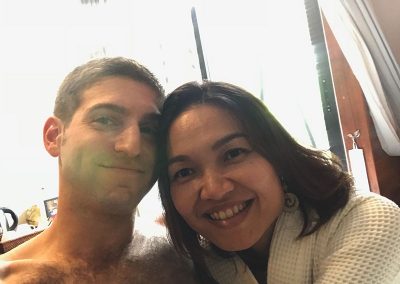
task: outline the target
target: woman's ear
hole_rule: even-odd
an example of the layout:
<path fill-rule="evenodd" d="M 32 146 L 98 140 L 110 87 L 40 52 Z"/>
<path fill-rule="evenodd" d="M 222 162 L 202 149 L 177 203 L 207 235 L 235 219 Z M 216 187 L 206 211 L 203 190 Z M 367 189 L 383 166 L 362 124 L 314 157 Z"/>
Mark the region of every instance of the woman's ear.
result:
<path fill-rule="evenodd" d="M 61 143 L 60 135 L 62 135 L 63 129 L 62 131 L 63 125 L 63 123 L 57 118 L 53 116 L 48 118 L 44 126 L 43 131 L 43 141 L 46 149 L 49 154 L 54 157 L 58 157 L 60 153 L 60 149 Z"/>

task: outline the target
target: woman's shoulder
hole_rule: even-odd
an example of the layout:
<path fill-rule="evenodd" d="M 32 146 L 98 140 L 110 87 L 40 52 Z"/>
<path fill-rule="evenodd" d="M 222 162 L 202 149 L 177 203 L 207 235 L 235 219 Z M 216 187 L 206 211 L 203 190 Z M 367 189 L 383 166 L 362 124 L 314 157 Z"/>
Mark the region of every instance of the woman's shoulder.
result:
<path fill-rule="evenodd" d="M 400 209 L 396 203 L 389 199 L 383 196 L 373 192 L 358 191 L 356 190 L 350 193 L 349 201 L 346 205 L 338 214 L 344 217 L 349 215 L 357 215 L 361 214 L 365 217 L 370 217 L 376 220 L 392 220 L 394 217 L 399 222 L 400 213 Z"/>
<path fill-rule="evenodd" d="M 351 193 L 348 203 L 327 223 L 316 232 L 314 262 L 314 269 L 317 279 L 330 280 L 335 279 L 341 283 L 348 283 L 349 279 L 358 279 L 354 283 L 359 283 L 358 280 L 369 281 L 376 283 L 396 283 L 392 280 L 400 276 L 400 248 L 398 244 L 400 239 L 400 209 L 394 202 L 373 192 L 356 192 Z"/>
<path fill-rule="evenodd" d="M 395 235 L 400 235 L 400 209 L 397 204 L 387 198 L 376 193 L 371 192 L 355 191 L 357 190 L 351 192 L 347 204 L 340 210 L 319 230 L 321 235 L 329 235 L 341 233 L 345 234 L 350 231 L 361 235 L 370 231 L 376 229 L 384 234 L 386 231 L 390 231 Z"/>

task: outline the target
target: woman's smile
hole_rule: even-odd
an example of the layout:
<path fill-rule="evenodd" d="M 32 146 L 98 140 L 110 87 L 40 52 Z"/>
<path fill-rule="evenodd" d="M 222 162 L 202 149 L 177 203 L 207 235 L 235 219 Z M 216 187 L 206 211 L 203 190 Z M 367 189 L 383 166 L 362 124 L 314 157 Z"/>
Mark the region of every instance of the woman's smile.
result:
<path fill-rule="evenodd" d="M 271 164 L 262 156 L 253 149 L 241 124 L 230 112 L 212 105 L 199 105 L 184 112 L 175 120 L 170 129 L 169 142 L 169 171 L 171 182 L 171 193 L 174 204 L 177 210 L 189 225 L 214 244 L 227 251 L 237 251 L 249 248 L 262 239 L 281 213 L 283 206 L 283 190 L 279 178 Z"/>
<path fill-rule="evenodd" d="M 205 218 L 214 225 L 220 228 L 224 229 L 231 229 L 240 224 L 245 220 L 252 205 L 253 200 L 249 200 L 238 204 L 223 210 L 219 210 L 209 214 L 204 214 Z"/>
<path fill-rule="evenodd" d="M 247 208 L 248 204 L 247 202 L 242 202 L 223 210 L 217 210 L 211 213 L 209 213 L 207 214 L 209 218 L 210 218 L 213 220 L 224 220 L 229 219 L 237 215 L 245 209 Z"/>

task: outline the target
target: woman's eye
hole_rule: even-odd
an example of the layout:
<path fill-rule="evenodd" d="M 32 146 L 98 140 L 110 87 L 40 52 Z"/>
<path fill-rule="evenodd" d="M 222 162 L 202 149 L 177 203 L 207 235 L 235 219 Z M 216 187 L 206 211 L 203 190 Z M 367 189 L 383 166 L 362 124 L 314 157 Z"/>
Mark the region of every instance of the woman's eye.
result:
<path fill-rule="evenodd" d="M 173 176 L 173 180 L 181 179 L 189 176 L 195 172 L 192 169 L 188 168 L 184 168 L 176 172 Z"/>
<path fill-rule="evenodd" d="M 248 150 L 240 148 L 236 148 L 229 150 L 225 153 L 224 160 L 227 161 L 231 160 L 243 154 L 248 152 Z"/>

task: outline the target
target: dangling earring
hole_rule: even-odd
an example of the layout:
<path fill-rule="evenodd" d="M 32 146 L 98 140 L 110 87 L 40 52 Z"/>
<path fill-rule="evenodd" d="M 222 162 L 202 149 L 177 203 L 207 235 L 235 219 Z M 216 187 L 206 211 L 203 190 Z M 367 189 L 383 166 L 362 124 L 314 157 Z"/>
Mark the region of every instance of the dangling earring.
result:
<path fill-rule="evenodd" d="M 282 176 L 280 177 L 284 192 L 284 211 L 287 212 L 291 212 L 295 211 L 298 207 L 299 205 L 299 201 L 296 195 L 295 194 L 288 191 L 288 187 Z"/>
<path fill-rule="evenodd" d="M 197 234 L 198 241 L 201 247 L 206 248 L 210 246 L 210 242 L 203 236 L 199 234 Z"/>

